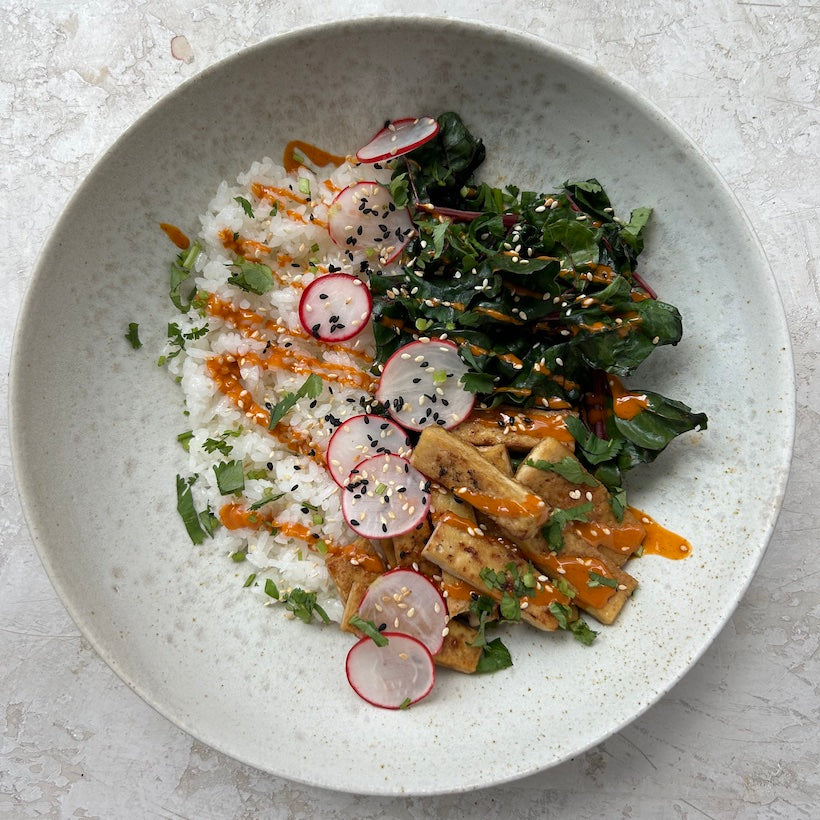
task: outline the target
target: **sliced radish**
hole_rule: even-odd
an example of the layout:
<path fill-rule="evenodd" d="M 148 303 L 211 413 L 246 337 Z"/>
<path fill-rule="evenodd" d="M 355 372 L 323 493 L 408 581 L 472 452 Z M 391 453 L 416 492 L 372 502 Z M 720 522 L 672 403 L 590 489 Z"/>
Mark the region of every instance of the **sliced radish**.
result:
<path fill-rule="evenodd" d="M 388 538 L 406 533 L 420 524 L 428 512 L 430 501 L 429 481 L 403 457 L 393 454 L 382 454 L 365 459 L 352 470 L 343 489 L 341 509 L 347 523 L 355 532 L 364 537 L 373 539 Z"/>
<path fill-rule="evenodd" d="M 359 614 L 363 619 L 371 621 L 378 627 L 398 631 L 412 636 L 423 642 L 432 655 L 439 652 L 444 641 L 448 619 L 446 603 L 438 589 L 423 574 L 408 568 L 398 568 L 385 573 L 372 582 L 359 607 Z"/>
<path fill-rule="evenodd" d="M 346 249 L 352 254 L 362 253 L 366 258 L 377 254 L 381 264 L 387 264 L 397 258 L 415 230 L 408 209 L 396 206 L 389 191 L 385 186 L 373 181 L 362 181 L 349 186 L 340 191 L 329 206 L 328 219 L 328 231 L 333 242 Z"/>
<path fill-rule="evenodd" d="M 473 407 L 475 396 L 463 387 L 460 380 L 469 370 L 459 355 L 457 345 L 447 340 L 432 339 L 428 342 L 414 341 L 400 348 L 385 362 L 376 393 L 376 398 L 387 406 L 392 416 L 406 428 L 417 431 L 434 424 L 450 429 L 466 419 Z"/>
<path fill-rule="evenodd" d="M 370 704 L 383 708 L 398 709 L 417 702 L 430 693 L 435 681 L 435 666 L 429 651 L 422 643 L 412 636 L 394 632 L 385 632 L 388 643 L 380 647 L 369 637 L 363 638 L 352 647 L 346 658 L 346 675 L 351 686 L 358 695 Z"/>
<path fill-rule="evenodd" d="M 336 428 L 328 443 L 326 456 L 328 468 L 333 479 L 340 486 L 344 487 L 352 470 L 363 461 L 371 456 L 388 453 L 393 453 L 407 458 L 412 452 L 412 447 L 406 432 L 393 421 L 384 417 L 371 414 L 363 414 L 349 418 Z"/>
<path fill-rule="evenodd" d="M 367 144 L 357 151 L 356 158 L 363 163 L 372 163 L 396 157 L 407 153 L 422 145 L 435 137 L 439 130 L 439 124 L 434 118 L 426 116 L 418 118 L 402 118 L 387 123 Z"/>
<path fill-rule="evenodd" d="M 361 332 L 366 326 L 372 310 L 372 298 L 368 287 L 363 281 L 352 275 L 341 273 L 331 273 L 314 279 L 302 292 L 299 305 L 299 318 L 305 330 L 318 340 L 329 342 L 341 342 L 352 338 Z"/>

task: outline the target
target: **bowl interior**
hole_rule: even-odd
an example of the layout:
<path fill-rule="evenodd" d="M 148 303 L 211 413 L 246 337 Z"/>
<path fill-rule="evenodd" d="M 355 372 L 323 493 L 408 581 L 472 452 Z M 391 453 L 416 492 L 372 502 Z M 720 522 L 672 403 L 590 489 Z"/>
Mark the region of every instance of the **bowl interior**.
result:
<path fill-rule="evenodd" d="M 464 790 L 526 775 L 576 754 L 617 730 L 658 699 L 697 659 L 732 611 L 755 570 L 773 526 L 787 474 L 793 423 L 793 380 L 785 323 L 771 275 L 754 237 L 724 185 L 689 141 L 624 86 L 542 43 L 504 31 L 444 20 L 388 19 L 347 22 L 287 35 L 243 52 L 196 77 L 148 112 L 106 154 L 72 200 L 38 263 L 17 332 L 12 373 L 13 450 L 26 515 L 46 569 L 79 627 L 114 670 L 161 713 L 208 744 L 271 773 L 325 787 L 361 793 L 429 793 Z M 488 148 L 484 179 L 545 191 L 569 178 L 599 178 L 621 214 L 645 204 L 656 210 L 642 269 L 663 299 L 680 306 L 686 334 L 678 348 L 660 350 L 631 383 L 678 398 L 710 415 L 709 432 L 686 436 L 630 483 L 632 501 L 690 539 L 695 555 L 680 563 L 647 556 L 634 569 L 642 587 L 615 627 L 604 631 L 593 648 L 527 631 L 508 638 L 516 666 L 498 675 L 468 678 L 442 673 L 433 696 L 406 713 L 375 710 L 357 699 L 345 682 L 343 660 L 351 641 L 337 631 L 287 621 L 242 591 L 240 575 L 227 557 L 190 544 L 175 510 L 174 487 L 182 406 L 177 388 L 155 363 L 168 319 L 167 270 L 174 253 L 157 224 L 171 221 L 191 236 L 216 186 L 265 155 L 278 157 L 288 139 L 303 139 L 338 153 L 353 152 L 386 118 L 456 109 Z M 139 322 L 144 348 L 132 351 L 123 337 L 129 322 Z"/>

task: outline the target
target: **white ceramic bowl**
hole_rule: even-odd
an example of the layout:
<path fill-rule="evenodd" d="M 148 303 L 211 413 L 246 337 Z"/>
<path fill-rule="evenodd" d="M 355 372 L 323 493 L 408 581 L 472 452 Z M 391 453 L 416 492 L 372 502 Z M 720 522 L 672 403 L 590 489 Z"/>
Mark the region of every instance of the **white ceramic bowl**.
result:
<path fill-rule="evenodd" d="M 108 152 L 76 193 L 44 251 L 30 286 L 15 342 L 12 378 L 13 452 L 27 520 L 46 569 L 79 628 L 120 677 L 166 717 L 201 740 L 265 771 L 323 787 L 362 793 L 433 793 L 473 789 L 545 769 L 605 739 L 659 699 L 691 666 L 725 623 L 754 573 L 774 524 L 789 464 L 793 419 L 793 376 L 783 313 L 762 251 L 725 185 L 688 139 L 623 84 L 539 41 L 502 30 L 443 20 L 389 18 L 341 23 L 290 34 L 249 49 L 197 76 L 149 111 Z M 693 541 L 694 556 L 681 562 L 646 556 L 634 569 L 642 587 L 615 627 L 604 630 L 594 648 L 522 629 L 508 639 L 516 666 L 483 678 L 441 674 L 433 695 L 410 711 L 387 712 L 367 706 L 346 685 L 343 660 L 351 640 L 335 630 L 289 622 L 242 591 L 229 560 L 190 543 L 174 510 L 181 395 L 154 362 L 167 318 L 168 243 L 156 226 L 168 220 L 192 233 L 217 184 L 264 155 L 278 156 L 288 139 L 301 138 L 337 152 L 356 150 L 385 118 L 455 109 L 488 147 L 485 179 L 547 190 L 569 178 L 599 177 L 621 213 L 643 204 L 656 209 L 642 268 L 664 299 L 680 306 L 686 325 L 682 344 L 658 352 L 631 383 L 682 399 L 710 416 L 709 432 L 685 436 L 630 483 L 631 500 Z M 138 321 L 146 347 L 135 353 L 122 338 L 129 322 Z"/>

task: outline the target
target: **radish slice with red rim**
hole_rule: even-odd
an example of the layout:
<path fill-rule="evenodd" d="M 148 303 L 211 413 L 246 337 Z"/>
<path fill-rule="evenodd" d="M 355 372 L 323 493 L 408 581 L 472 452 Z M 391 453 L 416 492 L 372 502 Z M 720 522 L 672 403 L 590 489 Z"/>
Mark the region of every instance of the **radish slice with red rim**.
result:
<path fill-rule="evenodd" d="M 397 631 L 413 636 L 422 642 L 433 656 L 439 652 L 444 641 L 448 619 L 447 608 L 443 597 L 433 583 L 420 573 L 408 568 L 398 568 L 382 574 L 372 582 L 360 604 L 358 612 L 361 618 L 371 621 L 379 628 Z"/>
<path fill-rule="evenodd" d="M 351 471 L 365 459 L 379 454 L 392 453 L 408 458 L 412 452 L 411 443 L 405 431 L 393 421 L 384 417 L 371 414 L 361 414 L 349 418 L 336 428 L 329 441 L 326 454 L 327 466 L 334 481 L 342 487 L 346 484 Z"/>
<path fill-rule="evenodd" d="M 366 258 L 377 256 L 380 264 L 387 264 L 397 258 L 415 231 L 408 209 L 396 206 L 388 189 L 375 181 L 363 181 L 351 185 L 340 191 L 329 206 L 328 217 L 328 231 L 333 242 L 344 248 L 353 256 L 361 253 Z"/>
<path fill-rule="evenodd" d="M 343 273 L 330 273 L 314 279 L 302 292 L 299 305 L 299 318 L 305 330 L 318 340 L 328 342 L 339 342 L 348 340 L 359 334 L 366 327 L 372 311 L 372 299 L 369 289 L 365 283 L 357 277 Z"/>
<path fill-rule="evenodd" d="M 417 118 L 402 118 L 389 122 L 364 146 L 357 151 L 356 158 L 363 163 L 372 163 L 393 158 L 407 153 L 419 147 L 435 137 L 439 130 L 439 125 L 435 118 L 427 116 Z"/>
<path fill-rule="evenodd" d="M 413 636 L 395 632 L 383 632 L 388 644 L 379 647 L 370 637 L 361 638 L 349 651 L 346 660 L 346 675 L 351 686 L 360 697 L 369 703 L 382 708 L 393 709 L 403 708 L 419 701 L 431 691 L 435 681 L 435 666 L 429 650 Z"/>
<path fill-rule="evenodd" d="M 388 538 L 406 533 L 418 526 L 426 516 L 430 505 L 430 481 L 404 458 L 394 454 L 384 454 L 371 457 L 363 461 L 352 470 L 343 489 L 341 505 L 342 513 L 350 528 L 363 537 L 374 539 Z"/>
<path fill-rule="evenodd" d="M 428 342 L 414 341 L 400 348 L 385 362 L 376 393 L 376 398 L 387 406 L 391 415 L 404 427 L 416 431 L 435 425 L 450 429 L 465 420 L 473 408 L 475 395 L 464 388 L 460 381 L 469 369 L 459 355 L 457 345 L 447 340 L 432 339 Z"/>

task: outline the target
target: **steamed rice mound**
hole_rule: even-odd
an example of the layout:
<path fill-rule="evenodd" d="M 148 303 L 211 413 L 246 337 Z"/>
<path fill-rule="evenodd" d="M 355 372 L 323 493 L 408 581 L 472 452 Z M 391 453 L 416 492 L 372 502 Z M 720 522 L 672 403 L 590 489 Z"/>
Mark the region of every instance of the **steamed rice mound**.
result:
<path fill-rule="evenodd" d="M 325 345 L 306 338 L 297 313 L 301 292 L 316 276 L 336 270 L 359 275 L 360 265 L 331 241 L 327 228 L 328 206 L 338 190 L 363 179 L 388 182 L 389 171 L 347 163 L 315 171 L 303 166 L 291 174 L 267 157 L 238 176 L 235 185 L 222 181 L 202 220 L 198 239 L 203 248 L 195 262 L 195 286 L 200 296 L 188 313 L 173 318 L 186 341 L 183 349 L 167 347 L 169 372 L 181 383 L 191 432 L 184 478 L 198 476 L 191 489 L 197 511 L 209 508 L 217 517 L 228 504 L 237 503 L 247 507 L 266 498 L 275 498 L 259 508 L 258 516 L 276 524 L 247 530 L 219 526 L 207 545 L 225 556 L 246 553 L 246 560 L 238 564 L 240 576 L 257 575 L 250 587 L 265 600 L 264 580 L 271 577 L 281 592 L 297 587 L 317 594 L 317 601 L 334 621 L 340 619 L 342 607 L 325 567 L 323 556 L 315 547 L 319 539 L 341 547 L 354 539 L 341 514 L 339 489 L 321 462 L 330 436 L 340 421 L 362 412 L 362 402 L 369 398 L 367 371 L 375 351 L 370 328 L 343 345 Z M 322 372 L 323 388 L 319 397 L 300 399 L 282 420 L 281 426 L 314 446 L 316 459 L 294 452 L 249 411 L 247 404 L 224 394 L 208 369 L 208 360 L 220 355 L 238 363 L 242 384 L 257 407 L 274 407 L 286 393 L 296 393 L 310 373 L 260 367 L 255 356 L 264 357 L 274 348 L 337 368 L 336 373 L 359 373 L 359 384 Z M 249 261 L 260 261 L 272 269 L 276 283 L 271 291 L 260 296 L 229 283 L 239 252 Z M 244 462 L 245 487 L 242 499 L 220 494 L 214 467 L 230 459 Z M 241 328 L 202 304 L 227 304 L 230 311 L 252 312 L 268 322 Z M 247 214 L 240 197 L 250 203 L 253 216 Z M 294 537 L 293 531 L 308 533 L 307 538 Z"/>

